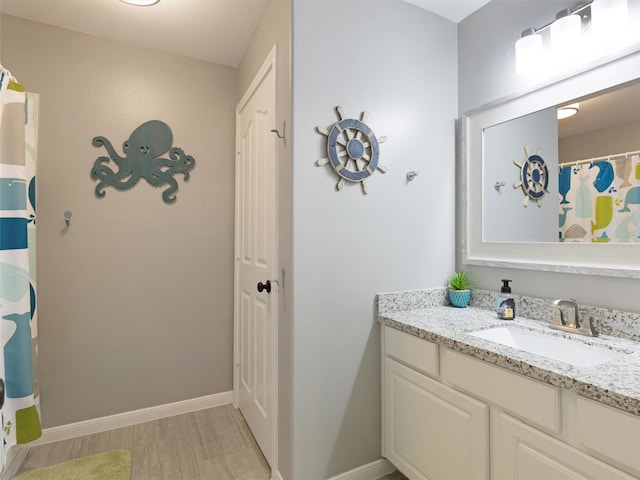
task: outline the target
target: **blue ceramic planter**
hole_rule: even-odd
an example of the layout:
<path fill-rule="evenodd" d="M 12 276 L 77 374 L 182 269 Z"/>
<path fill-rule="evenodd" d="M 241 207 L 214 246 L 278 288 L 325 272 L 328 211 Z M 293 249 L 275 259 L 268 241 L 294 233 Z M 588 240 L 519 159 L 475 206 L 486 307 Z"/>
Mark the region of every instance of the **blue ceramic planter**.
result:
<path fill-rule="evenodd" d="M 471 294 L 471 290 L 455 290 L 449 289 L 448 292 L 450 302 L 454 307 L 463 308 L 468 306 L 470 300 Z"/>

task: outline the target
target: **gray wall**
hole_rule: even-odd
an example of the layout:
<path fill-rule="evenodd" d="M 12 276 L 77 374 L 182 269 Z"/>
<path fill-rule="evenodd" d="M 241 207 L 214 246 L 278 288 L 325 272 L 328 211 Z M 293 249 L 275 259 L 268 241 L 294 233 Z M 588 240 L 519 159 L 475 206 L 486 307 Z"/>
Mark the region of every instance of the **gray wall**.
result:
<path fill-rule="evenodd" d="M 316 479 L 327 478 L 379 459 L 381 446 L 380 405 L 380 337 L 374 314 L 374 297 L 376 292 L 443 286 L 454 264 L 454 137 L 457 108 L 457 25 L 399 0 L 293 0 L 293 36 L 294 164 L 293 168 L 294 236 L 293 412 L 292 437 L 293 478 Z M 389 168 L 387 174 L 375 173 L 369 180 L 369 195 L 363 195 L 359 184 L 346 184 L 341 192 L 334 190 L 338 179 L 328 165 L 318 168 L 315 160 L 325 156 L 326 138 L 316 131 L 316 126 L 331 127 L 338 119 L 334 108 L 341 104 L 347 118 L 359 118 L 362 111 L 370 112 L 366 122 L 378 136 L 389 136 L 389 141 L 380 145 L 380 162 Z M 413 183 L 405 179 L 410 170 L 420 171 Z"/>
<path fill-rule="evenodd" d="M 559 139 L 559 154 L 561 162 L 569 162 L 579 160 L 584 160 L 601 156 L 613 155 L 626 152 L 640 150 L 640 120 L 636 120 L 623 123 L 608 127 L 579 134 L 569 136 Z"/>
<path fill-rule="evenodd" d="M 29 90 L 40 94 L 40 125 L 37 204 L 38 222 L 39 358 L 43 425 L 49 427 L 232 390 L 233 188 L 235 69 L 119 44 L 83 34 L 2 15 L 2 62 Z M 197 159 L 189 183 L 180 178 L 176 204 L 166 205 L 161 198 L 162 189 L 152 187 L 143 180 L 131 190 L 121 192 L 107 187 L 105 198 L 96 198 L 90 172 L 94 160 L 105 152 L 92 146 L 91 139 L 100 134 L 111 140 L 117 151 L 137 126 L 150 119 L 164 120 L 172 129 L 175 144 Z M 71 226 L 65 228 L 63 211 L 73 211 Z"/>
<path fill-rule="evenodd" d="M 278 335 L 278 404 L 279 408 L 278 423 L 279 444 L 278 449 L 278 469 L 284 479 L 292 479 L 292 453 L 291 434 L 293 418 L 291 405 L 292 385 L 292 367 L 291 362 L 293 321 L 291 304 L 293 299 L 292 238 L 292 166 L 291 140 L 293 132 L 291 117 L 292 100 L 291 89 L 291 0 L 271 0 L 246 52 L 238 67 L 237 100 L 241 98 L 274 44 L 277 45 L 277 121 L 274 127 L 280 130 L 283 120 L 287 124 L 285 140 L 279 140 L 277 156 L 278 168 L 278 245 L 279 266 L 286 271 L 285 288 L 279 288 Z"/>
<path fill-rule="evenodd" d="M 518 76 L 515 72 L 514 43 L 524 28 L 531 26 L 541 26 L 552 20 L 559 9 L 571 6 L 576 2 L 569 1 L 520 0 L 516 2 L 509 0 L 494 0 L 461 22 L 458 29 L 459 54 L 459 115 L 485 104 L 544 83 L 534 76 Z M 575 298 L 580 303 L 635 312 L 640 312 L 637 295 L 640 282 L 631 279 L 590 275 L 552 273 L 527 270 L 468 266 L 461 264 L 460 236 L 458 237 L 457 264 L 469 271 L 477 287 L 495 290 L 499 288 L 501 278 L 511 278 L 514 293 L 551 298 Z M 459 180 L 457 184 L 459 202 L 462 185 Z M 459 214 L 457 220 L 459 226 L 462 218 Z"/>

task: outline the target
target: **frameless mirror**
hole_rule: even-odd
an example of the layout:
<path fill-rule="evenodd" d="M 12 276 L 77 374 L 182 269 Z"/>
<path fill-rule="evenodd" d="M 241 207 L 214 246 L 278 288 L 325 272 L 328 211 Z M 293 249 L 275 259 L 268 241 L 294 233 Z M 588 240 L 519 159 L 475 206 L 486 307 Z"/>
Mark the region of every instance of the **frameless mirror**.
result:
<path fill-rule="evenodd" d="M 640 78 L 640 58 L 636 53 L 510 100 L 486 106 L 466 115 L 463 135 L 466 173 L 464 263 L 622 276 L 640 277 Z M 567 118 L 558 120 L 558 108 L 570 106 L 579 113 Z"/>

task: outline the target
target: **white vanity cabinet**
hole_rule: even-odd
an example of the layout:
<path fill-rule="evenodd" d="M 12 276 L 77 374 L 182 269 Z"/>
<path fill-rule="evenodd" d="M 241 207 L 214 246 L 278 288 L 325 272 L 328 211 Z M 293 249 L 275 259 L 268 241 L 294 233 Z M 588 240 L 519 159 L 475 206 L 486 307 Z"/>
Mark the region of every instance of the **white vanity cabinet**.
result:
<path fill-rule="evenodd" d="M 437 375 L 437 345 L 389 328 L 385 336 L 388 348 L 384 360 L 384 456 L 404 473 L 413 479 L 459 478 L 486 479 L 489 473 L 488 448 L 487 444 L 489 409 L 487 404 L 455 390 L 427 376 L 424 372 Z M 423 356 L 415 347 L 425 346 Z M 406 359 L 413 359 L 414 363 L 408 363 Z"/>
<path fill-rule="evenodd" d="M 384 325 L 382 334 L 383 363 L 383 455 L 410 479 L 610 479 L 629 480 L 640 477 L 640 417 L 607 406 L 584 398 L 571 391 L 530 378 L 389 327 Z"/>

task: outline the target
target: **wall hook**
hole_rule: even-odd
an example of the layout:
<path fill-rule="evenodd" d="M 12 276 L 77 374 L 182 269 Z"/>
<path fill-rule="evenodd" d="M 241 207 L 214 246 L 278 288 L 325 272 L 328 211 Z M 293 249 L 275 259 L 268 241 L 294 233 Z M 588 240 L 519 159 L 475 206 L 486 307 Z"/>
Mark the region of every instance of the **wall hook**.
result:
<path fill-rule="evenodd" d="M 283 267 L 281 270 L 281 281 L 278 277 L 278 279 L 270 279 L 269 281 L 272 283 L 274 283 L 280 287 L 284 288 L 285 284 L 285 270 Z"/>
<path fill-rule="evenodd" d="M 505 186 L 505 183 L 503 182 L 496 181 L 494 185 L 495 190 L 499 192 L 501 187 Z"/>
<path fill-rule="evenodd" d="M 409 181 L 409 182 L 414 180 L 417 175 L 418 177 L 419 172 L 413 171 L 411 171 L 406 174 L 407 181 Z"/>
<path fill-rule="evenodd" d="M 278 138 L 285 139 L 286 131 L 286 121 L 283 121 L 282 124 L 282 134 L 276 129 L 272 129 L 269 131 L 277 134 Z"/>
<path fill-rule="evenodd" d="M 72 212 L 70 211 L 66 211 L 65 210 L 64 215 L 65 222 L 67 226 L 70 225 L 70 221 L 72 216 Z"/>

